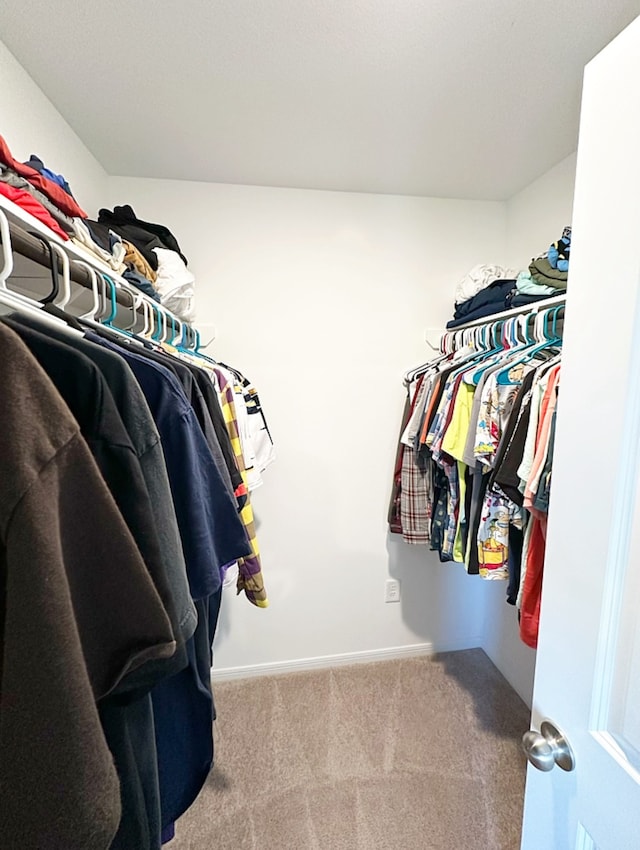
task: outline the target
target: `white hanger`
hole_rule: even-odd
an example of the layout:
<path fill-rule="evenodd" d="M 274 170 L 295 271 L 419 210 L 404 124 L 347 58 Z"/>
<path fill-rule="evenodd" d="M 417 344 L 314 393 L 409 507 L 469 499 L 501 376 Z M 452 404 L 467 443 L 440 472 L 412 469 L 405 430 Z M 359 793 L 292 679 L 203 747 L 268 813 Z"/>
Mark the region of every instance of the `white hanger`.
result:
<path fill-rule="evenodd" d="M 2 244 L 3 264 L 0 273 L 0 289 L 7 290 L 6 282 L 13 270 L 13 254 L 11 248 L 11 237 L 8 219 L 2 210 L 0 210 L 0 234 L 2 238 Z"/>
<path fill-rule="evenodd" d="M 27 296 L 9 289 L 6 283 L 14 268 L 12 244 L 9 223 L 4 211 L 0 210 L 0 233 L 2 237 L 2 269 L 0 273 L 0 302 L 15 311 L 27 313 L 37 317 L 42 323 L 60 330 L 76 335 L 80 332 L 69 327 L 65 322 L 42 309 L 44 305 L 37 301 Z M 53 254 L 50 260 L 54 261 Z"/>
<path fill-rule="evenodd" d="M 71 297 L 70 274 L 70 267 L 68 255 L 61 246 L 51 240 L 49 243 L 52 253 L 51 260 L 52 263 L 56 262 L 54 253 L 58 254 L 62 262 L 62 298 L 54 305 L 63 310 L 68 303 Z"/>
<path fill-rule="evenodd" d="M 129 329 L 133 332 L 138 316 L 138 311 L 140 307 L 143 303 L 143 297 L 141 292 L 137 292 L 134 296 L 134 302 L 132 307 L 132 311 L 135 317 L 133 323 Z M 144 319 L 144 312 L 143 317 Z"/>
<path fill-rule="evenodd" d="M 161 316 L 161 325 L 160 342 L 166 342 L 169 330 L 168 325 L 168 318 L 166 313 L 162 307 L 159 307 L 160 312 Z"/>
<path fill-rule="evenodd" d="M 98 324 L 95 317 L 100 306 L 100 297 L 98 289 L 98 279 L 96 271 L 91 265 L 82 260 L 74 260 L 74 263 L 84 268 L 89 272 L 91 279 L 91 289 L 93 297 L 93 304 L 91 309 L 86 313 L 78 318 L 96 324 Z"/>
<path fill-rule="evenodd" d="M 142 302 L 143 310 L 144 322 L 143 329 L 141 333 L 143 337 L 148 339 L 152 328 L 153 327 L 152 322 L 151 308 L 147 301 L 143 298 Z"/>

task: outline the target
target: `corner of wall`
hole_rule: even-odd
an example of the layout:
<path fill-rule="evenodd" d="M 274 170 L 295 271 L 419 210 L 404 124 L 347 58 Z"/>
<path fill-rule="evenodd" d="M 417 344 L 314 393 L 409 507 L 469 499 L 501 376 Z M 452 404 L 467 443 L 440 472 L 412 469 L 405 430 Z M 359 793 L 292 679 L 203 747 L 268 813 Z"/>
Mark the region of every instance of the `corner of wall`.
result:
<path fill-rule="evenodd" d="M 546 250 L 561 234 L 563 227 L 571 223 L 577 154 L 573 153 L 505 202 L 506 264 L 515 270 L 527 268 L 532 258 Z M 482 647 L 495 665 L 527 704 L 531 706 L 535 668 L 535 652 L 520 642 L 515 611 L 505 603 L 503 594 L 495 592 L 495 588 L 487 588 Z"/>
<path fill-rule="evenodd" d="M 527 268 L 532 258 L 546 250 L 551 243 L 560 237 L 563 227 L 571 223 L 573 203 L 577 154 L 574 152 L 561 161 L 511 198 L 506 201 L 506 237 L 507 259 L 509 266 L 516 269 Z"/>
<path fill-rule="evenodd" d="M 36 153 L 56 171 L 63 173 L 68 180 L 79 203 L 91 215 L 107 202 L 107 172 L 52 103 L 4 44 L 0 40 L 0 78 L 2 82 L 2 110 L 0 132 L 5 138 L 14 156 L 22 160 L 27 159 L 31 153 Z"/>

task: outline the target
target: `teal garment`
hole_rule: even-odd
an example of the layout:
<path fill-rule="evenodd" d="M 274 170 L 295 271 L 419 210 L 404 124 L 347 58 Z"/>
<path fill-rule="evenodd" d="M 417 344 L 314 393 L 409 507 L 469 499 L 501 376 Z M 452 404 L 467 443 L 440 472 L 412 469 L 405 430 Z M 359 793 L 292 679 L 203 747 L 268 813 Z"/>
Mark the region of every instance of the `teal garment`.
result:
<path fill-rule="evenodd" d="M 530 271 L 521 271 L 518 276 L 516 283 L 517 290 L 520 294 L 531 295 L 552 295 L 557 292 L 557 288 L 549 285 L 541 284 L 533 280 Z"/>

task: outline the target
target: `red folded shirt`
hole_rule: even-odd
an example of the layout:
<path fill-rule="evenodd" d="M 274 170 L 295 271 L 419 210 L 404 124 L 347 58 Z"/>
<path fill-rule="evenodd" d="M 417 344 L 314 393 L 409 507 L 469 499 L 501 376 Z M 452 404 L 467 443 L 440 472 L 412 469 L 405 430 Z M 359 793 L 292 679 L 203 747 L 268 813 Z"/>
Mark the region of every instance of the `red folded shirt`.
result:
<path fill-rule="evenodd" d="M 0 134 L 0 161 L 26 179 L 35 187 L 44 193 L 60 211 L 71 217 L 87 218 L 87 214 L 65 190 L 60 186 L 34 169 L 14 159 L 4 138 Z"/>
<path fill-rule="evenodd" d="M 4 195 L 23 209 L 38 219 L 64 240 L 68 240 L 69 236 L 63 231 L 59 225 L 42 204 L 38 201 L 24 189 L 20 189 L 9 185 L 0 181 L 0 194 Z"/>

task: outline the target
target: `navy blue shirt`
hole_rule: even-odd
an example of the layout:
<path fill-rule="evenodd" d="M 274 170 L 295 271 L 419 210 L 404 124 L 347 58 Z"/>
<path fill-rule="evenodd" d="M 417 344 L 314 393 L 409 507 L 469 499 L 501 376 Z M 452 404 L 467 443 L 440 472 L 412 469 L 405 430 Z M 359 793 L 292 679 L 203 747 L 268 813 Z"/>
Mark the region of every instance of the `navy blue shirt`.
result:
<path fill-rule="evenodd" d="M 125 358 L 140 384 L 160 434 L 184 552 L 192 599 L 203 599 L 216 592 L 221 585 L 220 568 L 252 553 L 244 526 L 237 512 L 237 504 L 230 494 L 212 456 L 194 412 L 178 381 L 167 368 L 89 332 L 87 338 L 115 351 Z"/>
<path fill-rule="evenodd" d="M 160 434 L 182 540 L 191 592 L 196 604 L 198 623 L 195 633 L 187 642 L 188 667 L 158 683 L 151 692 L 154 718 L 162 829 L 166 830 L 166 840 L 172 835 L 173 824 L 192 804 L 207 778 L 213 761 L 213 720 L 215 715 L 210 678 L 212 659 L 211 648 L 221 600 L 220 567 L 250 553 L 250 545 L 238 514 L 236 501 L 229 492 L 216 466 L 199 423 L 178 380 L 166 367 L 90 332 L 86 337 L 124 357 L 140 384 Z"/>

